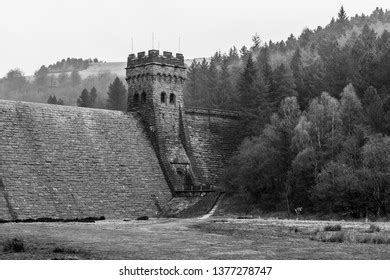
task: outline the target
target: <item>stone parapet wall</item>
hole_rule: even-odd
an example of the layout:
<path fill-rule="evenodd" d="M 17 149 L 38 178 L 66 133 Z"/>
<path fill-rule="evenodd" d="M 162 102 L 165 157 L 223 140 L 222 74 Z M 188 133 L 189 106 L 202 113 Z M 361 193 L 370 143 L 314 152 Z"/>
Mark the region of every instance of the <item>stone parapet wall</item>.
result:
<path fill-rule="evenodd" d="M 227 119 L 229 118 L 234 119 L 240 119 L 240 113 L 241 112 L 216 109 L 208 109 L 204 108 L 190 107 L 186 106 L 185 109 L 185 113 L 188 115 L 194 114 L 197 115 L 202 115 L 219 117 Z"/>
<path fill-rule="evenodd" d="M 192 159 L 195 161 L 197 168 L 202 175 L 204 181 L 215 185 L 219 184 L 223 172 L 234 152 L 236 152 L 244 137 L 242 130 L 242 126 L 239 113 L 237 112 L 209 109 L 190 108 L 185 107 L 185 116 L 190 143 L 192 150 Z"/>
<path fill-rule="evenodd" d="M 0 175 L 2 182 L 0 189 L 0 219 L 19 218 L 17 219 L 48 217 L 56 218 L 97 217 L 115 218 L 134 217 L 140 215 L 155 215 L 157 208 L 153 195 L 157 197 L 158 203 L 164 206 L 172 196 L 150 141 L 147 137 L 140 122 L 132 115 L 117 111 L 113 111 L 0 100 Z"/>
<path fill-rule="evenodd" d="M 158 64 L 163 66 L 168 65 L 185 68 L 184 60 L 184 56 L 178 52 L 174 58 L 173 54 L 170 52 L 164 51 L 162 55 L 160 55 L 159 50 L 149 50 L 147 55 L 143 52 L 139 52 L 136 58 L 135 54 L 130 54 L 128 57 L 127 68 L 132 68 L 140 66 L 144 66 L 148 64 Z"/>

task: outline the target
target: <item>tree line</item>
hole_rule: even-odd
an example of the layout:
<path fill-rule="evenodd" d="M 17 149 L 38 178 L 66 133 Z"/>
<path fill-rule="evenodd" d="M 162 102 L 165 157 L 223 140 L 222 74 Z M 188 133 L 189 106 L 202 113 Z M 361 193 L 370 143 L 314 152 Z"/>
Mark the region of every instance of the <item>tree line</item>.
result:
<path fill-rule="evenodd" d="M 390 129 L 390 32 L 376 27 L 390 23 L 390 12 L 378 8 L 370 15 L 359 15 L 349 18 L 342 6 L 336 19 L 332 18 L 328 25 L 314 30 L 305 29 L 297 39 L 292 34 L 286 41 L 274 42 L 263 42 L 258 34 L 253 35 L 251 48 L 244 46 L 239 50 L 234 46 L 226 53 L 216 52 L 210 61 L 194 62 L 189 68 L 185 93 L 186 105 L 238 110 L 243 117 L 243 130 L 247 137 L 227 169 L 223 183 L 230 193 L 244 197 L 248 203 L 264 210 L 292 212 L 295 208 L 302 207 L 308 212 L 333 213 L 361 218 L 366 215 L 384 216 L 390 212 Z"/>
<path fill-rule="evenodd" d="M 127 101 L 127 91 L 126 87 L 122 81 L 117 77 L 116 77 L 112 83 L 108 87 L 107 95 L 106 104 L 105 108 L 113 110 L 126 111 Z M 96 108 L 97 91 L 95 87 L 92 87 L 90 91 L 86 88 L 83 89 L 77 101 L 77 106 L 82 107 Z"/>

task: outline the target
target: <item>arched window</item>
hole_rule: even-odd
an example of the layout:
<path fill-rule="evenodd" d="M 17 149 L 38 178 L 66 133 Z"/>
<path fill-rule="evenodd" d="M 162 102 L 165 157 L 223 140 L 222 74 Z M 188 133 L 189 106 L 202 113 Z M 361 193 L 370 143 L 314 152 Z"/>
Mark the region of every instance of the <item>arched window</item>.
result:
<path fill-rule="evenodd" d="M 176 103 L 176 98 L 175 94 L 172 93 L 170 94 L 169 103 L 175 105 Z"/>
<path fill-rule="evenodd" d="M 137 93 L 135 93 L 133 97 L 133 106 L 135 107 L 139 105 L 139 94 Z"/>
<path fill-rule="evenodd" d="M 166 103 L 166 94 L 167 93 L 163 92 L 161 94 L 161 103 Z"/>
<path fill-rule="evenodd" d="M 145 104 L 146 102 L 146 92 L 143 92 L 141 96 L 141 104 Z"/>

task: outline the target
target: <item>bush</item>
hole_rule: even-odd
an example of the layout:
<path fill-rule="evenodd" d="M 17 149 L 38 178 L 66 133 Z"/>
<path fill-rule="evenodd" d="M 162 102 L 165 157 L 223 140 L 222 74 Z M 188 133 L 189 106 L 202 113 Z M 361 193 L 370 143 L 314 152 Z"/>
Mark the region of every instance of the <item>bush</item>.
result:
<path fill-rule="evenodd" d="M 369 228 L 369 229 L 365 232 L 370 233 L 380 232 L 380 227 L 376 225 L 372 224 L 371 224 Z"/>
<path fill-rule="evenodd" d="M 339 231 L 335 232 L 321 232 L 312 238 L 310 239 L 324 242 L 336 242 L 340 243 L 344 242 L 345 238 L 345 236 L 343 232 Z"/>
<path fill-rule="evenodd" d="M 75 254 L 79 253 L 79 251 L 75 249 L 71 248 L 57 247 L 56 246 L 53 250 L 54 253 L 58 253 L 71 254 Z"/>
<path fill-rule="evenodd" d="M 25 252 L 24 243 L 22 239 L 14 238 L 12 240 L 8 239 L 5 244 L 3 249 L 5 253 L 6 252 Z"/>
<path fill-rule="evenodd" d="M 348 231 L 350 232 L 336 231 L 321 231 L 323 232 L 318 232 L 310 236 L 310 240 L 325 242 L 348 242 L 353 243 L 374 244 L 390 244 L 390 233 L 387 232 L 363 233 Z"/>
<path fill-rule="evenodd" d="M 324 231 L 341 231 L 342 227 L 340 224 L 336 224 L 338 225 L 328 225 L 324 227 Z"/>
<path fill-rule="evenodd" d="M 298 227 L 294 226 L 293 227 L 289 227 L 289 231 L 292 232 L 296 233 L 300 231 L 299 230 Z"/>
<path fill-rule="evenodd" d="M 376 244 L 390 244 L 390 236 L 389 234 L 385 234 L 377 233 L 378 234 L 373 234 L 371 237 L 371 243 Z"/>

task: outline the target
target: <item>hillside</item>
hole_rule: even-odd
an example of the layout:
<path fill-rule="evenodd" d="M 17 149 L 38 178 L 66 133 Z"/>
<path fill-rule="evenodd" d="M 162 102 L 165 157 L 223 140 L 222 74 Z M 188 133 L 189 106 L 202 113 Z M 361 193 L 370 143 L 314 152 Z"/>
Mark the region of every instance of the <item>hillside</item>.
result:
<path fill-rule="evenodd" d="M 88 68 L 80 71 L 79 72 L 79 73 L 82 79 L 84 79 L 91 75 L 96 75 L 103 72 L 109 72 L 114 75 L 123 78 L 125 77 L 125 74 L 126 62 L 101 62 L 97 63 L 93 63 L 87 67 Z M 193 60 L 194 59 L 186 59 L 184 63 L 188 66 L 190 66 Z M 34 77 L 35 76 L 29 75 L 31 76 L 26 76 L 27 80 L 32 81 L 33 81 Z M 196 62 L 200 62 L 204 59 L 202 58 L 195 58 Z M 57 77 L 60 73 L 55 73 L 51 75 L 53 75 Z M 206 62 L 210 62 L 210 58 L 206 58 Z M 71 71 L 67 72 L 64 72 L 70 75 Z"/>

